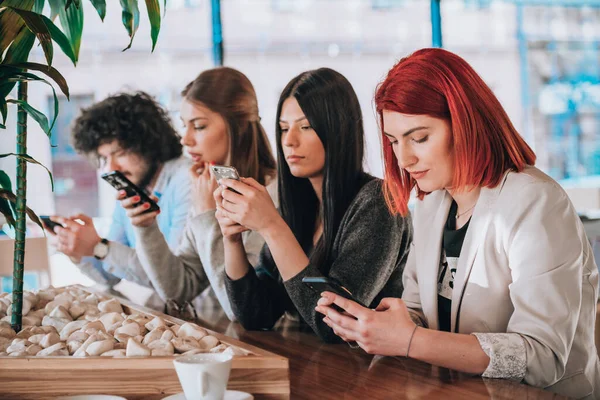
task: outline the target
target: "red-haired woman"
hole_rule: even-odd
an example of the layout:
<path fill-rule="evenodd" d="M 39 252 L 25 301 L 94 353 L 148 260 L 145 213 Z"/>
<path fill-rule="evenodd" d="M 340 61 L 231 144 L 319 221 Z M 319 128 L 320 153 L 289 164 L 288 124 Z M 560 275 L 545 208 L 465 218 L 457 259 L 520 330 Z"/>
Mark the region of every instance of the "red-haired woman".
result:
<path fill-rule="evenodd" d="M 415 187 L 419 198 L 414 215 L 414 240 L 404 274 L 404 291 L 402 299 L 384 298 L 374 312 L 331 293 L 324 293 L 316 310 L 325 315 L 324 321 L 344 340 L 355 341 L 369 353 L 410 357 L 436 365 L 487 377 L 513 379 L 575 398 L 600 398 L 600 366 L 594 342 L 594 328 L 598 290 L 598 271 L 581 222 L 566 194 L 556 182 L 534 167 L 535 155 L 513 126 L 498 100 L 469 64 L 455 54 L 439 49 L 423 49 L 399 61 L 377 89 L 375 100 L 384 138 L 385 182 L 388 205 L 392 212 L 406 214 L 410 192 Z M 356 318 L 339 313 L 330 306 L 334 303 Z"/>

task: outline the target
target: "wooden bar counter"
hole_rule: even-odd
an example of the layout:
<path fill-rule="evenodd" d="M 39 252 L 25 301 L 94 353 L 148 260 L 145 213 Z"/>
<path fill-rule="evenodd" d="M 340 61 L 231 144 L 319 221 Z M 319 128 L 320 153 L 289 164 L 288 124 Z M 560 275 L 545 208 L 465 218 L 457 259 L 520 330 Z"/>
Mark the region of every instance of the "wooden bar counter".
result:
<path fill-rule="evenodd" d="M 222 312 L 211 310 L 199 310 L 201 325 L 227 335 L 285 357 L 289 359 L 291 391 L 291 399 L 494 399 L 563 399 L 564 397 L 525 385 L 504 380 L 484 379 L 432 366 L 415 360 L 398 357 L 385 357 L 368 355 L 360 349 L 353 350 L 345 344 L 335 345 L 324 344 L 307 328 L 300 328 L 298 322 L 282 319 L 273 331 L 246 331 L 237 323 L 231 323 Z"/>

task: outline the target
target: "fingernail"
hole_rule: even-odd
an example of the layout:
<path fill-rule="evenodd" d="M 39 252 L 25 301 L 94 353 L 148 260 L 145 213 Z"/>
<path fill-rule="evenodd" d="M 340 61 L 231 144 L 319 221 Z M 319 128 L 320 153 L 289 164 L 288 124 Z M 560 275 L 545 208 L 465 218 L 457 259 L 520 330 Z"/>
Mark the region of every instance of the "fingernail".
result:
<path fill-rule="evenodd" d="M 141 200 L 142 199 L 138 196 L 135 196 L 133 199 L 134 202 L 137 202 Z"/>
<path fill-rule="evenodd" d="M 159 209 L 157 212 L 157 214 L 160 214 L 161 210 Z"/>
<path fill-rule="evenodd" d="M 146 209 L 150 208 L 150 204 L 148 203 L 144 203 L 143 207 Z"/>
<path fill-rule="evenodd" d="M 210 161 L 210 165 L 216 165 L 215 161 Z"/>

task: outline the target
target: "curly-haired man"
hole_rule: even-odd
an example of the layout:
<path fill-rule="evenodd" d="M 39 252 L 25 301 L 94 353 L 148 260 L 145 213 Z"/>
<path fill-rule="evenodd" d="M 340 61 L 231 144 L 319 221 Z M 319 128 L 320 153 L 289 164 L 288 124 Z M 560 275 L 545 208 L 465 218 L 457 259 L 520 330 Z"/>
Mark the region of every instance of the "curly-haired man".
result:
<path fill-rule="evenodd" d="M 76 151 L 95 161 L 102 172 L 119 171 L 135 184 L 157 197 L 161 212 L 157 220 L 160 229 L 172 249 L 176 248 L 184 228 L 189 207 L 190 195 L 189 161 L 182 156 L 182 146 L 178 135 L 171 124 L 167 112 L 149 95 L 143 92 L 130 94 L 122 93 L 108 98 L 82 111 L 76 120 L 72 132 L 72 140 Z M 90 217 L 80 214 L 67 218 L 58 216 L 52 218 L 64 226 L 56 228 L 58 250 L 69 256 L 85 274 L 97 282 L 112 287 L 123 278 L 151 288 L 151 284 L 138 259 L 135 250 L 135 237 L 132 225 L 123 208 L 118 203 L 114 210 L 112 222 L 108 236 L 104 239 L 99 236 Z"/>

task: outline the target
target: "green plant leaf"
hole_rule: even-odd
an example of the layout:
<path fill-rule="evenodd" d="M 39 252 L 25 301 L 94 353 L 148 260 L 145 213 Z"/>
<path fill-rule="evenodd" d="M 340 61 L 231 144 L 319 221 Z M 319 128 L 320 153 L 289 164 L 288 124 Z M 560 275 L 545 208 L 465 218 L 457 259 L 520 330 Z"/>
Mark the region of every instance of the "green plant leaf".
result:
<path fill-rule="evenodd" d="M 68 39 L 75 59 L 74 62 L 78 60 L 79 53 L 83 28 L 83 8 L 74 6 L 66 8 L 63 5 L 65 0 L 48 0 L 51 6 L 52 14 L 57 12 L 59 17 L 60 23 L 65 35 Z"/>
<path fill-rule="evenodd" d="M 24 25 L 16 38 L 12 43 L 8 49 L 4 60 L 0 67 L 8 64 L 12 64 L 27 61 L 35 40 L 35 35 L 27 28 Z M 0 85 L 0 98 L 4 99 L 12 90 L 15 84 Z"/>
<path fill-rule="evenodd" d="M 70 42 L 66 35 L 48 18 L 44 16 L 42 16 L 49 30 L 53 40 L 57 43 L 65 55 L 76 65 L 78 60 L 78 56 L 74 52 Z"/>
<path fill-rule="evenodd" d="M 106 13 L 106 4 L 105 0 L 90 0 L 96 10 L 102 21 L 104 21 L 104 20 Z"/>
<path fill-rule="evenodd" d="M 25 24 L 20 16 L 10 8 L 7 8 L 0 11 L 0 59 L 5 51 L 17 36 Z"/>
<path fill-rule="evenodd" d="M 17 13 L 10 9 L 7 8 L 0 11 L 0 60 L 5 51 L 21 31 L 25 25 L 24 21 Z M 0 2 L 3 7 L 11 7 L 26 10 L 31 10 L 34 5 L 34 0 L 5 0 Z"/>
<path fill-rule="evenodd" d="M 35 3 L 33 9 L 34 12 L 40 14 L 42 13 L 44 8 L 45 2 L 45 0 L 35 0 Z"/>
<path fill-rule="evenodd" d="M 20 72 L 13 72 L 10 76 L 3 75 L 2 77 L 4 81 L 9 83 L 23 81 L 39 81 L 44 83 L 48 85 L 51 89 L 53 93 L 54 107 L 54 117 L 51 124 L 49 128 L 51 130 L 46 132 L 49 138 L 51 137 L 51 131 L 56 121 L 58 115 L 59 107 L 58 99 L 54 87 L 46 80 L 39 77 L 32 73 L 19 71 Z M 9 66 L 4 66 L 0 65 L 0 71 L 12 68 Z M 7 86 L 0 84 L 0 93 L 4 92 L 3 88 Z M 45 128 L 41 125 L 42 129 Z M 14 70 L 14 66 L 12 69 Z"/>
<path fill-rule="evenodd" d="M 122 21 L 130 37 L 130 43 L 123 51 L 127 50 L 131 47 L 135 34 L 139 26 L 139 8 L 138 10 L 137 0 L 120 0 L 122 8 Z"/>
<path fill-rule="evenodd" d="M 25 101 L 12 99 L 8 99 L 6 103 L 11 103 L 19 105 L 24 108 L 29 115 L 36 121 L 49 137 L 51 133 L 50 128 L 47 117 L 43 113 L 36 109 Z"/>
<path fill-rule="evenodd" d="M 57 1 L 49 0 L 50 10 L 51 10 L 50 15 L 50 19 L 55 22 L 56 17 L 57 17 L 60 10 L 64 3 L 61 1 Z"/>
<path fill-rule="evenodd" d="M 59 12 L 59 19 L 64 32 L 71 43 L 75 57 L 78 59 L 80 50 L 83 30 L 84 16 L 84 10 L 79 4 L 79 0 L 75 0 L 76 7 L 69 7 Z"/>
<path fill-rule="evenodd" d="M 3 198 L 0 198 L 0 211 L 4 216 L 7 222 L 13 229 L 15 228 L 16 220 L 16 216 L 11 206 L 9 201 Z"/>
<path fill-rule="evenodd" d="M 8 111 L 7 108 L 7 104 L 5 98 L 6 97 L 0 97 L 0 114 L 2 117 L 3 124 L 1 126 L 2 129 L 6 129 L 5 125 Z"/>
<path fill-rule="evenodd" d="M 0 154 L 0 158 L 5 158 L 11 156 L 12 156 L 23 159 L 28 162 L 34 164 L 40 165 L 41 166 L 48 172 L 50 179 L 51 183 L 52 191 L 54 191 L 54 185 L 52 173 L 42 164 L 29 155 L 27 154 L 6 153 L 4 154 Z"/>
<path fill-rule="evenodd" d="M 8 175 L 4 171 L 0 170 L 0 188 L 12 193 L 12 184 L 10 179 Z M 5 211 L 15 219 L 16 219 L 16 211 L 6 199 L 2 199 L 6 204 L 0 204 L 1 213 L 5 214 Z M 8 222 L 8 217 L 7 220 Z"/>
<path fill-rule="evenodd" d="M 76 7 L 76 8 L 80 8 L 81 5 L 80 0 L 67 0 L 65 6 L 65 10 L 68 9 L 72 2 L 73 3 L 74 3 Z"/>
<path fill-rule="evenodd" d="M 68 85 L 66 80 L 59 71 L 52 67 L 43 64 L 27 62 L 15 64 L 10 67 L 21 69 L 26 69 L 39 71 L 47 75 L 56 82 L 59 87 L 64 95 L 69 99 L 70 95 Z M 0 63 L 0 72 L 3 66 Z"/>
<path fill-rule="evenodd" d="M 35 1 L 36 0 L 2 0 L 4 1 L 0 1 L 0 5 L 4 7 L 12 7 L 30 11 L 34 7 Z"/>
<path fill-rule="evenodd" d="M 17 198 L 15 194 L 8 190 L 0 189 L 0 200 L 4 200 L 8 202 L 12 206 L 12 210 L 16 211 L 16 207 L 16 202 Z M 26 212 L 30 219 L 38 225 L 43 229 L 44 229 L 42 224 L 39 218 L 31 208 L 26 207 Z M 0 204 L 0 211 L 6 216 L 4 213 L 4 208 Z M 7 222 L 9 220 L 7 217 Z M 16 218 L 16 212 L 15 213 Z M 13 223 L 14 225 L 14 220 Z"/>
<path fill-rule="evenodd" d="M 4 59 L 3 64 L 13 64 L 27 61 L 31 50 L 35 41 L 35 35 L 28 29 L 25 26 L 19 33 L 8 49 L 6 55 Z"/>
<path fill-rule="evenodd" d="M 0 171 L 0 188 L 12 191 L 12 184 L 10 178 L 6 172 L 1 170 Z"/>
<path fill-rule="evenodd" d="M 160 30 L 161 24 L 161 18 L 160 11 L 159 0 L 146 0 L 147 11 L 151 26 L 152 50 L 153 53 L 155 47 Z"/>
<path fill-rule="evenodd" d="M 0 99 L 1 99 L 5 100 L 9 93 L 11 93 L 11 92 L 15 85 L 16 81 L 11 81 L 7 78 L 6 77 L 2 77 L 0 81 Z M 0 111 L 2 111 L 1 108 Z"/>
<path fill-rule="evenodd" d="M 16 12 L 22 18 L 26 25 L 37 37 L 43 49 L 48 65 L 52 65 L 53 53 L 52 36 L 41 15 L 30 11 L 23 10 L 16 8 L 9 8 Z"/>

